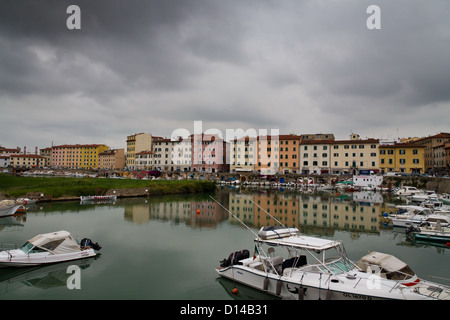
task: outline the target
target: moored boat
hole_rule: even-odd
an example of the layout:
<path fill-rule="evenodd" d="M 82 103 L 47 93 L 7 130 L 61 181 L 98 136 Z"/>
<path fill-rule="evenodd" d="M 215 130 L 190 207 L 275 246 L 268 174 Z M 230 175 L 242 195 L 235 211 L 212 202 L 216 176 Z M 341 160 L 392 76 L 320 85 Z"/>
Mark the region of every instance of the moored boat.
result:
<path fill-rule="evenodd" d="M 19 198 L 18 200 L 17 198 L 17 202 L 18 202 L 24 205 L 34 204 L 38 202 L 38 200 L 36 199 L 23 198 Z"/>
<path fill-rule="evenodd" d="M 415 226 L 410 227 L 406 230 L 406 234 L 410 236 L 412 235 L 416 240 L 420 240 L 433 242 L 450 243 L 450 228 L 441 226 L 438 222 L 434 227 L 429 225 Z"/>
<path fill-rule="evenodd" d="M 228 259 L 224 259 L 216 270 L 220 276 L 262 291 L 284 299 L 314 300 L 321 299 L 349 299 L 353 300 L 398 299 L 408 300 L 435 299 L 450 299 L 450 287 L 421 279 L 411 270 L 407 264 L 391 255 L 377 252 L 372 252 L 361 258 L 356 264 L 349 259 L 341 242 L 337 241 L 301 235 L 298 231 L 286 230 L 280 228 L 276 230 L 281 237 L 264 239 L 259 235 L 254 239 L 255 244 L 254 255 L 250 256 L 248 250 L 243 250 L 232 253 Z M 268 232 L 263 227 L 260 232 Z"/>
<path fill-rule="evenodd" d="M 94 196 L 80 196 L 80 200 L 83 201 L 92 201 L 105 200 L 109 200 L 114 201 L 118 198 L 117 197 L 116 195 L 96 195 Z"/>
<path fill-rule="evenodd" d="M 400 210 L 397 213 L 385 215 L 385 217 L 389 218 L 392 222 L 393 226 L 398 227 L 408 227 L 412 225 L 419 225 L 423 223 L 429 223 L 432 225 L 439 221 L 442 225 L 446 225 L 450 224 L 450 216 L 441 214 L 435 213 L 430 209 L 425 207 L 420 206 L 404 205 L 395 206 Z"/>
<path fill-rule="evenodd" d="M 12 200 L 6 200 L 0 202 L 0 217 L 5 216 L 10 216 L 15 214 L 18 209 L 23 205 Z"/>
<path fill-rule="evenodd" d="M 88 239 L 83 239 L 79 246 L 68 231 L 60 231 L 38 235 L 28 240 L 18 249 L 0 251 L 0 267 L 23 267 L 40 265 L 80 259 L 96 256 L 96 251 L 100 250 L 101 246 Z"/>
<path fill-rule="evenodd" d="M 411 186 L 403 186 L 394 192 L 394 195 L 399 196 L 413 196 L 413 195 L 422 193 L 422 191 L 421 190 Z"/>

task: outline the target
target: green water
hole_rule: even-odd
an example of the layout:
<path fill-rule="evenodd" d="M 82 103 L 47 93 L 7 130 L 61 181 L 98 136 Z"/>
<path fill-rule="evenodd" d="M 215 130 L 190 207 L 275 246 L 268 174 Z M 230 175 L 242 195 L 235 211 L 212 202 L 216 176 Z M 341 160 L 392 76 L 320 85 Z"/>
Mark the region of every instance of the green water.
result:
<path fill-rule="evenodd" d="M 78 240 L 86 237 L 102 244 L 101 255 L 95 259 L 36 268 L 0 269 L 0 299 L 90 299 L 205 300 L 254 299 L 271 298 L 254 291 L 240 291 L 239 297 L 230 294 L 233 284 L 226 281 L 219 281 L 214 268 L 233 251 L 247 249 L 252 252 L 254 235 L 235 218 L 245 221 L 255 232 L 260 226 L 275 223 L 264 211 L 269 211 L 282 222 L 300 228 L 303 233 L 342 241 L 350 258 L 356 260 L 369 251 L 379 251 L 393 254 L 407 263 L 421 277 L 449 284 L 430 275 L 449 279 L 450 254 L 448 248 L 408 242 L 403 230 L 395 230 L 387 225 L 381 215 L 386 199 L 381 203 L 354 201 L 351 196 L 345 197 L 330 195 L 310 195 L 282 192 L 260 193 L 250 193 L 244 196 L 232 191 L 219 191 L 215 196 L 225 207 L 233 211 L 234 217 L 206 195 L 173 196 L 148 198 L 120 199 L 114 203 L 98 204 L 81 204 L 77 202 L 45 203 L 30 207 L 26 215 L 0 219 L 0 243 L 10 243 L 21 244 L 37 234 L 67 229 Z M 67 273 L 67 266 L 75 264 L 80 268 L 80 289 L 68 289 L 67 282 L 72 273 Z"/>

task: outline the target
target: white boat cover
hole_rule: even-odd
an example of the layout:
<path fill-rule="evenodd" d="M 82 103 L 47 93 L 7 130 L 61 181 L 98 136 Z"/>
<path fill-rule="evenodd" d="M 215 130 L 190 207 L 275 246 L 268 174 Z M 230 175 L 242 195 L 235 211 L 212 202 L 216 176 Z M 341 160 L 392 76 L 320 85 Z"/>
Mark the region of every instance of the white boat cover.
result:
<path fill-rule="evenodd" d="M 72 237 L 69 232 L 63 230 L 56 232 L 38 235 L 27 241 L 35 246 L 41 248 L 54 254 L 59 254 L 77 252 L 81 251 L 80 247 Z"/>
<path fill-rule="evenodd" d="M 388 272 L 393 272 L 401 270 L 408 265 L 407 264 L 395 257 L 391 255 L 383 253 L 377 252 L 371 252 L 365 256 L 360 259 L 357 264 L 360 267 L 365 271 L 368 265 L 376 265 Z"/>

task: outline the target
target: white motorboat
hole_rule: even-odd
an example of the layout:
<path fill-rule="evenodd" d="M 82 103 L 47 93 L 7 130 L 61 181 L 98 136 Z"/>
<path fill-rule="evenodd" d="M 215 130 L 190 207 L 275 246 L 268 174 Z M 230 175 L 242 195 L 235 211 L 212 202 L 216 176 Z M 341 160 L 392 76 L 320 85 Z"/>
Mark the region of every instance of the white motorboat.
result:
<path fill-rule="evenodd" d="M 391 255 L 377 252 L 373 252 L 363 257 L 355 264 L 347 257 L 344 247 L 340 241 L 304 236 L 296 230 L 281 228 L 272 229 L 280 236 L 274 239 L 271 230 L 263 227 L 255 239 L 255 255 L 251 257 L 248 250 L 244 250 L 232 253 L 228 259 L 224 259 L 216 270 L 220 276 L 262 291 L 284 299 L 314 300 L 323 299 L 331 299 L 372 300 L 378 299 L 431 300 L 450 299 L 450 287 L 420 279 L 405 263 Z M 280 251 L 286 252 L 284 257 Z M 267 238 L 266 233 L 272 235 Z"/>
<path fill-rule="evenodd" d="M 100 245 L 88 239 L 83 239 L 80 245 L 73 239 L 69 232 L 63 230 L 60 231 L 38 235 L 29 240 L 18 249 L 0 251 L 0 267 L 23 267 L 48 264 L 80 259 L 96 256 L 96 251 L 101 249 Z"/>
<path fill-rule="evenodd" d="M 417 240 L 421 240 L 433 242 L 438 242 L 446 244 L 450 242 L 450 227 L 444 227 L 438 222 L 435 226 L 431 226 L 426 224 L 419 226 L 411 226 L 407 228 L 406 233 L 409 236 L 413 236 Z"/>
<path fill-rule="evenodd" d="M 18 209 L 23 205 L 12 200 L 5 200 L 0 202 L 0 217 L 5 216 L 10 216 L 15 214 Z"/>
<path fill-rule="evenodd" d="M 23 198 L 19 198 L 18 200 L 17 198 L 17 202 L 22 203 L 20 204 L 25 205 L 34 204 L 38 202 L 38 200 L 36 199 Z"/>
<path fill-rule="evenodd" d="M 414 193 L 414 194 L 410 196 L 411 201 L 416 202 L 423 202 L 429 200 L 436 200 L 438 199 L 438 195 L 433 191 L 425 191 L 418 193 Z"/>
<path fill-rule="evenodd" d="M 114 201 L 118 198 L 117 197 L 116 195 L 97 195 L 93 196 L 80 196 L 80 200 L 83 201 L 92 201 L 107 200 Z"/>
<path fill-rule="evenodd" d="M 412 196 L 416 194 L 422 193 L 422 191 L 421 190 L 411 186 L 403 186 L 394 192 L 394 195 L 399 196 Z"/>
<path fill-rule="evenodd" d="M 411 225 L 419 225 L 426 222 L 434 225 L 438 220 L 442 225 L 446 225 L 450 224 L 450 216 L 435 213 L 429 208 L 424 207 L 420 206 L 404 205 L 395 206 L 400 209 L 397 213 L 393 214 L 386 215 L 392 222 L 393 226 L 398 227 L 408 227 Z"/>

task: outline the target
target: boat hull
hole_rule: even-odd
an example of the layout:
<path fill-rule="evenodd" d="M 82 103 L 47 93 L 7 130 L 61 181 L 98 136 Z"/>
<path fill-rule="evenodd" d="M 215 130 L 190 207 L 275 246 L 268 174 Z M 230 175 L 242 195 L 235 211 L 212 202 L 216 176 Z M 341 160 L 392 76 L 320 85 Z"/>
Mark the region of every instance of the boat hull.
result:
<path fill-rule="evenodd" d="M 93 257 L 98 254 L 92 249 L 88 249 L 78 252 L 74 253 L 60 254 L 55 255 L 47 252 L 43 253 L 24 254 L 21 250 L 15 249 L 17 250 L 12 250 L 0 252 L 0 268 L 11 267 L 26 267 L 44 265 L 75 260 Z"/>
<path fill-rule="evenodd" d="M 450 235 L 448 234 L 441 234 L 443 235 L 437 234 L 419 233 L 415 233 L 414 236 L 415 239 L 418 240 L 428 241 L 435 242 L 450 243 Z"/>
<path fill-rule="evenodd" d="M 295 271 L 291 274 L 281 276 L 252 269 L 248 267 L 240 265 L 236 265 L 224 268 L 222 267 L 215 268 L 220 276 L 283 299 L 288 300 L 434 300 L 440 298 L 430 294 L 427 290 L 429 285 L 418 279 L 402 284 L 357 271 L 356 269 L 346 274 L 336 275 L 311 272 L 303 272 Z M 450 299 L 449 294 L 445 292 L 445 298 Z M 414 292 L 421 290 L 425 292 L 421 294 Z"/>
<path fill-rule="evenodd" d="M 323 276 L 322 283 L 322 287 L 294 281 L 290 281 L 288 277 L 281 277 L 274 275 L 268 275 L 263 272 L 260 274 L 240 268 L 239 266 L 225 268 L 228 270 L 219 270 L 222 268 L 215 268 L 220 276 L 224 277 L 247 286 L 286 300 L 385 300 L 390 298 L 379 297 L 371 295 L 352 292 L 345 292 L 328 287 L 326 284 L 328 277 Z M 320 274 L 316 274 L 317 280 L 319 284 Z"/>
<path fill-rule="evenodd" d="M 0 217 L 3 216 L 11 216 L 15 214 L 17 210 L 22 206 L 20 205 L 15 205 L 11 206 L 5 207 L 0 208 Z"/>

